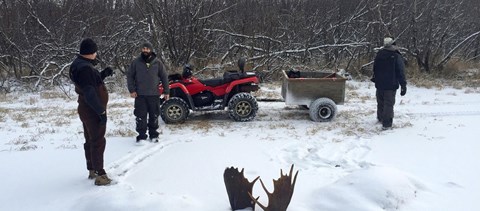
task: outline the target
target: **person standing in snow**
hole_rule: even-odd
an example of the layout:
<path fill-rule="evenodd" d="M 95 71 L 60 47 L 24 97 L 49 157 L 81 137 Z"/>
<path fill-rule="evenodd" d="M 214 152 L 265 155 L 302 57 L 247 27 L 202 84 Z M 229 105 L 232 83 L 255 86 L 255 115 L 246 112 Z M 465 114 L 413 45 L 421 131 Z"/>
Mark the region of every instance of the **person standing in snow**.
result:
<path fill-rule="evenodd" d="M 113 70 L 109 67 L 105 68 L 101 73 L 94 66 L 98 63 L 96 59 L 97 53 L 97 45 L 92 39 L 88 38 L 81 41 L 79 54 L 70 67 L 69 75 L 75 86 L 75 90 L 78 95 L 78 113 L 83 125 L 85 142 L 84 147 L 87 169 L 89 173 L 88 179 L 95 179 L 94 185 L 107 185 L 111 183 L 111 179 L 107 175 L 104 169 L 104 154 L 106 143 L 105 137 L 107 117 L 107 113 L 106 109 L 108 101 L 108 92 L 103 81 L 107 77 L 113 75 Z"/>
<path fill-rule="evenodd" d="M 394 39 L 390 37 L 384 37 L 384 45 L 380 51 L 376 55 L 373 67 L 373 76 L 371 80 L 375 83 L 377 104 L 377 120 L 382 123 L 382 130 L 390 129 L 392 126 L 394 114 L 394 108 L 396 92 L 400 85 L 401 88 L 400 95 L 404 96 L 407 90 L 406 86 L 407 84 L 404 71 L 404 59 L 396 47 L 396 44 Z"/>
<path fill-rule="evenodd" d="M 160 95 L 158 89 L 158 84 L 162 83 L 164 90 L 164 99 L 169 100 L 169 87 L 167 71 L 163 63 L 157 59 L 151 43 L 146 42 L 141 45 L 141 55 L 132 62 L 127 73 L 127 80 L 128 90 L 132 98 L 135 98 L 134 107 L 134 114 L 136 118 L 136 130 L 139 134 L 136 138 L 136 143 L 139 144 L 147 140 L 147 127 L 150 140 L 153 142 L 158 142 L 159 133 L 156 131 L 159 127 L 158 119 L 160 112 Z M 148 116 L 148 123 L 147 120 L 147 114 Z"/>

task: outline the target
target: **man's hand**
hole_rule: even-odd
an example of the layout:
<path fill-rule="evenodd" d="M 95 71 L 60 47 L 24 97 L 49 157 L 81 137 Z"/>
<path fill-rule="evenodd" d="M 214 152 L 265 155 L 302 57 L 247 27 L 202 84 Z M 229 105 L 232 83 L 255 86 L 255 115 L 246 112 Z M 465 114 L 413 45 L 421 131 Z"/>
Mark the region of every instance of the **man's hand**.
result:
<path fill-rule="evenodd" d="M 105 126 L 107 122 L 107 118 L 106 111 L 103 111 L 99 116 L 99 124 L 103 126 L 104 124 Z"/>
<path fill-rule="evenodd" d="M 401 86 L 401 90 L 400 95 L 403 96 L 406 94 L 407 90 L 406 86 Z"/>
<path fill-rule="evenodd" d="M 131 94 L 130 92 L 130 96 L 133 98 L 136 98 L 138 96 L 136 92 L 132 92 Z"/>
<path fill-rule="evenodd" d="M 103 79 L 107 77 L 112 76 L 114 73 L 112 68 L 110 67 L 106 67 L 101 73 L 101 75 Z"/>

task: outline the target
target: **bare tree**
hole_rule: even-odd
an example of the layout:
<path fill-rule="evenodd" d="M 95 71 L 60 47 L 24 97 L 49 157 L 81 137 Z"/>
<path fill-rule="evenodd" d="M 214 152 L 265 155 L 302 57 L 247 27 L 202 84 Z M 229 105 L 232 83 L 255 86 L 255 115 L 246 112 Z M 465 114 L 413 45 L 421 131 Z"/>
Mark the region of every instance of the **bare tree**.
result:
<path fill-rule="evenodd" d="M 0 0 L 0 79 L 3 85 L 10 78 L 22 79 L 36 88 L 46 85 L 61 84 L 66 78 L 64 72 L 77 53 L 80 41 L 86 37 L 93 37 L 99 45 L 99 55 L 102 60 L 102 67 L 109 64 L 123 73 L 137 53 L 140 43 L 147 40 L 153 43 L 160 59 L 174 68 L 192 62 L 200 69 L 211 63 L 231 64 L 240 57 L 247 57 L 251 69 L 258 72 L 266 80 L 282 69 L 299 67 L 316 69 L 321 68 L 344 69 L 365 75 L 361 68 L 370 65 L 376 48 L 381 46 L 384 35 L 393 36 L 398 42 L 402 52 L 423 71 L 432 72 L 443 69 L 452 59 L 478 62 L 480 55 L 480 7 L 477 0 L 446 1 L 442 0 L 407 0 L 403 1 L 387 0 L 244 0 L 232 1 L 196 0 L 148 0 L 144 1 L 114 0 L 99 1 L 51 0 L 28 1 L 24 0 Z"/>

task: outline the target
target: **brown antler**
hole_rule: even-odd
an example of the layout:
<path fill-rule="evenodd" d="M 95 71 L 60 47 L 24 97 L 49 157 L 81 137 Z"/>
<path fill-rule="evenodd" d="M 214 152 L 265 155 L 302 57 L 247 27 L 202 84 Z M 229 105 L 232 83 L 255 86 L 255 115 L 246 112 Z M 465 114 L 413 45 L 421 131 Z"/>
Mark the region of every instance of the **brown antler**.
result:
<path fill-rule="evenodd" d="M 259 179 L 259 177 L 255 178 L 251 183 L 244 177 L 244 168 L 240 173 L 237 168 L 231 167 L 224 170 L 224 180 L 227 192 L 232 210 L 243 209 L 251 207 L 253 211 L 255 207 L 255 203 L 251 200 L 250 195 L 251 195 L 254 183 Z"/>
<path fill-rule="evenodd" d="M 286 211 L 287 208 L 291 200 L 293 193 L 296 180 L 298 174 L 298 170 L 295 175 L 292 184 L 292 177 L 293 169 L 294 165 L 292 165 L 289 174 L 284 175 L 281 169 L 281 177 L 277 180 L 273 180 L 274 184 L 274 190 L 271 194 L 266 188 L 262 180 L 260 179 L 263 188 L 267 194 L 269 202 L 267 208 L 258 201 L 258 196 L 256 199 L 249 193 L 252 200 L 257 204 L 265 211 Z"/>

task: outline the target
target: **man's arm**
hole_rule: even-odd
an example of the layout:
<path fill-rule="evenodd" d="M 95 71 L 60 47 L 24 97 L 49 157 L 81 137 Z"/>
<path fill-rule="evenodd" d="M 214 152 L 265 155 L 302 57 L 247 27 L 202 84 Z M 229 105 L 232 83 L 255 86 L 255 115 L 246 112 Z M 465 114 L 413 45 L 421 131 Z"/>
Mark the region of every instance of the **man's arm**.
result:
<path fill-rule="evenodd" d="M 170 91 L 169 89 L 169 85 L 168 76 L 165 66 L 164 67 L 163 63 L 159 63 L 162 65 L 159 65 L 159 77 L 162 83 L 164 90 L 164 94 L 166 94 L 168 95 Z"/>
<path fill-rule="evenodd" d="M 402 87 L 405 87 L 407 84 L 404 70 L 405 68 L 404 61 L 403 57 L 399 54 L 396 54 L 397 58 L 396 57 L 396 62 L 395 67 L 396 77 L 399 83 Z"/>
<path fill-rule="evenodd" d="M 135 76 L 136 74 L 135 61 L 133 61 L 130 66 L 126 74 L 127 78 L 127 86 L 129 93 L 137 92 L 136 91 Z"/>
<path fill-rule="evenodd" d="M 370 80 L 375 83 L 376 81 L 376 76 L 375 74 L 378 68 L 377 66 L 378 66 L 377 60 L 377 56 L 375 56 L 373 64 L 373 71 L 372 76 Z"/>
<path fill-rule="evenodd" d="M 96 76 L 94 73 L 95 70 L 93 70 L 89 67 L 84 67 L 77 72 L 76 81 L 77 84 L 82 91 L 84 95 L 85 101 L 98 115 L 102 114 L 105 110 L 105 109 L 102 105 L 99 97 L 96 90 L 96 86 L 97 86 L 95 78 Z"/>

